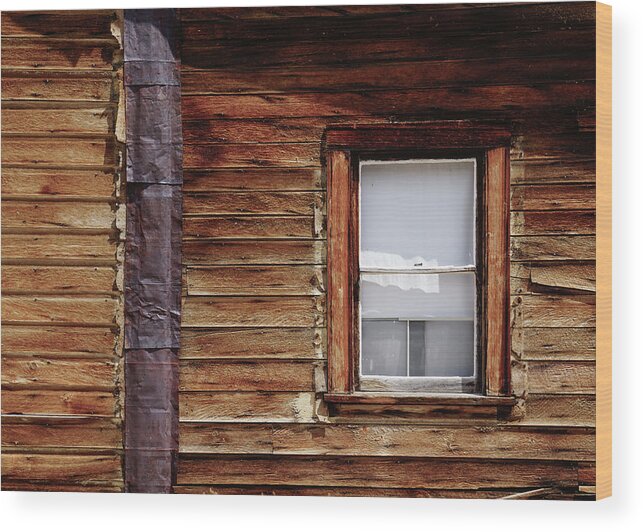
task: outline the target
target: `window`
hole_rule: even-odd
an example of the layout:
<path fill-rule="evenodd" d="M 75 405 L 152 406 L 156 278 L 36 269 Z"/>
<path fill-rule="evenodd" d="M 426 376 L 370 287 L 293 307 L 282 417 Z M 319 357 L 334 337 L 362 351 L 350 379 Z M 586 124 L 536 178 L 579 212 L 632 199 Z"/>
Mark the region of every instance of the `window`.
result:
<path fill-rule="evenodd" d="M 376 125 L 330 128 L 326 134 L 328 205 L 328 400 L 333 402 L 406 396 L 412 399 L 451 396 L 500 397 L 508 394 L 508 199 L 508 133 L 500 127 L 460 121 L 395 125 Z"/>
<path fill-rule="evenodd" d="M 476 285 L 476 159 L 444 160 L 359 161 L 359 226 L 360 232 L 359 269 L 360 357 L 358 361 L 361 390 L 415 390 L 425 391 L 474 392 L 477 380 L 476 350 Z"/>

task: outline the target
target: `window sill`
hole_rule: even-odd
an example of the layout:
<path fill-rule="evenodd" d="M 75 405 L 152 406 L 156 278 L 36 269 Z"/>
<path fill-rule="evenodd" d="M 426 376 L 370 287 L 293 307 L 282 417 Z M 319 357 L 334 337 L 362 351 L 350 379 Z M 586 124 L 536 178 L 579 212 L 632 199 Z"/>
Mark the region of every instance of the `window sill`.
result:
<path fill-rule="evenodd" d="M 358 420 L 366 422 L 400 422 L 473 423 L 492 423 L 503 422 L 511 418 L 517 401 L 515 397 L 499 396 L 485 396 L 470 394 L 441 394 L 399 393 L 355 392 L 353 393 L 328 393 L 324 395 L 330 417 L 354 421 Z"/>
<path fill-rule="evenodd" d="M 509 396 L 486 396 L 471 394 L 411 394 L 389 393 L 357 392 L 352 393 L 328 393 L 324 394 L 325 401 L 331 403 L 344 403 L 368 405 L 437 405 L 486 406 L 509 407 L 516 405 L 516 398 Z"/>

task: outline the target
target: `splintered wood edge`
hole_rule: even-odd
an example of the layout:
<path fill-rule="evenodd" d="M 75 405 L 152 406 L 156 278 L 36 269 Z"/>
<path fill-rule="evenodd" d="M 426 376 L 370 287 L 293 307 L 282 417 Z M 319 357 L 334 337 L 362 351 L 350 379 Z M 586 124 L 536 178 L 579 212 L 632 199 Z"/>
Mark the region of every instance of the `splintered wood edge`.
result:
<path fill-rule="evenodd" d="M 596 421 L 597 432 L 596 457 L 597 462 L 596 495 L 597 500 L 612 495 L 612 331 L 611 244 L 611 227 L 612 132 L 612 9 L 609 5 L 596 3 L 596 132 L 597 230 L 597 335 L 596 388 L 597 398 Z"/>

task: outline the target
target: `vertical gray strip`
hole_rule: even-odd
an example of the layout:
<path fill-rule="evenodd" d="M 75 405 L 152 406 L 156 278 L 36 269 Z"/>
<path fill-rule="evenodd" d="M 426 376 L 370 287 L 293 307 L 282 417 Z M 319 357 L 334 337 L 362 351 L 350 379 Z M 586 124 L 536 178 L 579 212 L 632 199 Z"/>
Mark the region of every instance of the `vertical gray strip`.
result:
<path fill-rule="evenodd" d="M 170 493 L 175 479 L 175 466 L 178 447 L 178 352 L 180 336 L 182 180 L 182 146 L 179 68 L 177 50 L 177 23 L 175 11 L 170 9 L 124 10 L 124 64 L 126 104 L 127 224 L 125 271 L 125 471 L 126 490 L 131 492 Z"/>

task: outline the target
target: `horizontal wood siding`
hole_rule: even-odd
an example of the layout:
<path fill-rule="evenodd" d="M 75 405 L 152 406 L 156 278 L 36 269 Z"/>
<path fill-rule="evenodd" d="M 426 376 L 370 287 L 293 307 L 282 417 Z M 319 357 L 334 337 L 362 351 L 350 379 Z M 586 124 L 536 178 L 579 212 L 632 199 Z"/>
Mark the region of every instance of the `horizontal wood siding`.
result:
<path fill-rule="evenodd" d="M 112 11 L 63 12 L 5 12 L 2 17 L 2 107 L 2 296 L 2 475 L 3 489 L 79 491 L 122 491 L 122 398 L 120 317 L 122 313 L 121 268 L 119 167 L 121 154 L 115 132 L 119 108 L 119 43 L 111 31 L 117 15 Z"/>
<path fill-rule="evenodd" d="M 590 481 L 578 474 L 594 461 L 595 257 L 594 4 L 361 6 L 182 10 L 182 104 L 185 151 L 183 340 L 180 385 L 180 451 L 177 493 L 367 494 L 418 496 L 501 496 L 542 487 L 544 498 L 582 497 L 580 486 Z M 496 119 L 511 126 L 512 383 L 518 402 L 510 417 L 500 423 L 481 407 L 444 409 L 417 405 L 393 413 L 357 404 L 343 406 L 331 416 L 321 394 L 325 389 L 326 192 L 322 156 L 323 131 L 331 124 L 374 123 L 436 119 Z"/>

